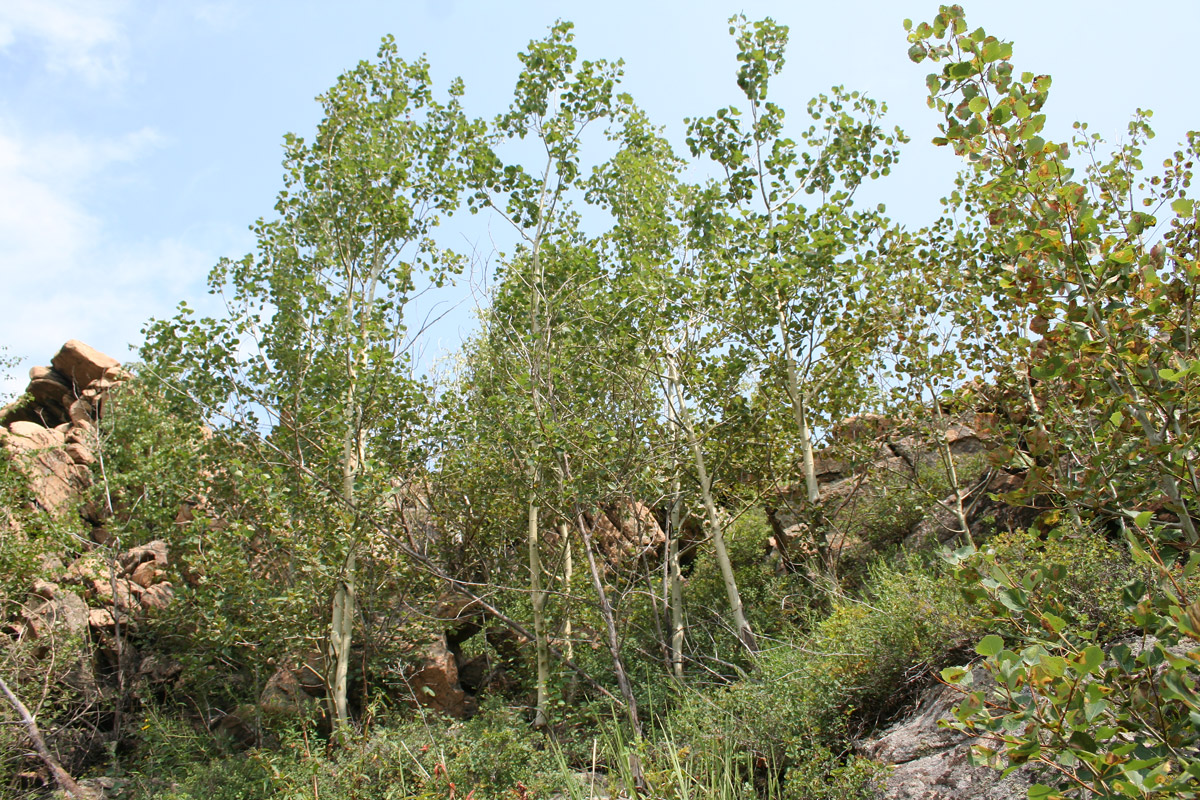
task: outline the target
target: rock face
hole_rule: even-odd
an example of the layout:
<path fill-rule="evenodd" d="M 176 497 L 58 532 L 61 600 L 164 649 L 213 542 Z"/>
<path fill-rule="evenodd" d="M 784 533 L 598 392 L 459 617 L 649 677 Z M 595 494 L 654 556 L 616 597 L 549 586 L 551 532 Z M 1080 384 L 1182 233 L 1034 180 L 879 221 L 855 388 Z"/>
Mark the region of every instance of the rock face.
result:
<path fill-rule="evenodd" d="M 852 515 L 864 506 L 913 489 L 914 479 L 945 481 L 938 440 L 942 436 L 956 465 L 961 500 L 970 526 L 988 516 L 993 528 L 1022 527 L 1036 514 L 1032 511 L 1024 515 L 990 499 L 991 495 L 1014 491 L 1022 485 L 1024 476 L 991 466 L 984 454 L 992 445 L 993 414 L 971 412 L 946 422 L 943 431 L 930 430 L 919 436 L 905 430 L 898 423 L 876 414 L 850 418 L 832 428 L 831 445 L 813 456 L 822 509 L 828 519 L 836 521 L 843 510 Z M 830 538 L 829 547 L 837 555 L 865 552 L 881 542 L 915 547 L 944 544 L 960 534 L 953 493 L 930 505 L 934 512 L 914 520 L 892 519 L 897 529 L 877 526 L 871 530 L 872 542 L 863 541 L 861 535 L 845 530 Z M 772 548 L 787 562 L 813 556 L 815 547 L 804 520 L 810 517 L 806 487 L 802 484 L 778 492 L 769 502 L 768 517 L 773 527 Z"/>
<path fill-rule="evenodd" d="M 961 693 L 951 686 L 934 686 L 926 692 L 917 708 L 912 714 L 877 737 L 859 747 L 860 754 L 893 768 L 878 788 L 877 797 L 881 800 L 1023 800 L 1033 779 L 1027 770 L 1021 768 L 1002 780 L 1000 772 L 990 767 L 972 765 L 969 761 L 970 748 L 974 740 L 959 732 L 938 726 L 939 721 L 952 716 L 953 709 L 961 698 Z"/>
<path fill-rule="evenodd" d="M 66 377 L 77 390 L 84 389 L 94 382 L 107 377 L 116 377 L 120 370 L 120 364 L 113 358 L 77 340 L 72 339 L 66 342 L 56 355 L 52 358 L 52 369 L 60 375 Z"/>

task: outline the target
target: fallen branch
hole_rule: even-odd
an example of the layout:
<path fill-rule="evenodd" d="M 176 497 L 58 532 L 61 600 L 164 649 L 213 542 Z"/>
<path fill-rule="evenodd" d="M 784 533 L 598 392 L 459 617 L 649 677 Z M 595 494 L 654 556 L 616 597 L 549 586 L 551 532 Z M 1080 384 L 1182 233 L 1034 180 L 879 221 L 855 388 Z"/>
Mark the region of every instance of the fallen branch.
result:
<path fill-rule="evenodd" d="M 85 800 L 86 796 L 79 785 L 54 757 L 49 750 L 33 716 L 22 702 L 12 691 L 5 681 L 0 676 L 0 689 L 19 716 L 24 726 L 37 754 L 49 770 L 59 788 L 78 800 Z"/>

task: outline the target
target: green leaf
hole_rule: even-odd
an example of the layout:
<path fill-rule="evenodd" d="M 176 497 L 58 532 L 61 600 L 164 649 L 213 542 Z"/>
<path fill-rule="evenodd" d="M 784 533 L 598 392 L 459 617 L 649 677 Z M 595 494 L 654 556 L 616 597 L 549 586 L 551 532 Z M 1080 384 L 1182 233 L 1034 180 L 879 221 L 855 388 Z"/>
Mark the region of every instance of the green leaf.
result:
<path fill-rule="evenodd" d="M 1144 529 L 1150 524 L 1153 514 L 1151 511 L 1144 511 L 1136 515 L 1134 522 L 1136 527 Z"/>
<path fill-rule="evenodd" d="M 1179 381 L 1188 374 L 1188 370 L 1178 371 L 1167 368 L 1162 368 L 1158 370 L 1158 376 L 1164 380 L 1174 383 Z"/>
<path fill-rule="evenodd" d="M 989 634 L 982 639 L 976 646 L 975 651 L 980 655 L 986 657 L 991 657 L 996 655 L 1003 649 L 1004 643 L 1003 639 L 999 636 L 994 634 Z"/>
<path fill-rule="evenodd" d="M 1103 662 L 1105 658 L 1103 650 L 1094 644 L 1084 649 L 1079 658 L 1080 664 L 1085 674 L 1089 674 L 1095 671 Z"/>
<path fill-rule="evenodd" d="M 1171 208 L 1178 214 L 1182 216 L 1192 216 L 1194 209 L 1194 201 L 1186 198 L 1179 198 L 1171 203 Z"/>
<path fill-rule="evenodd" d="M 1054 800 L 1060 796 L 1055 788 L 1041 784 L 1033 784 L 1027 791 L 1028 800 Z"/>
<path fill-rule="evenodd" d="M 940 674 L 942 680 L 949 684 L 969 684 L 971 673 L 969 669 L 959 666 L 944 668 Z"/>

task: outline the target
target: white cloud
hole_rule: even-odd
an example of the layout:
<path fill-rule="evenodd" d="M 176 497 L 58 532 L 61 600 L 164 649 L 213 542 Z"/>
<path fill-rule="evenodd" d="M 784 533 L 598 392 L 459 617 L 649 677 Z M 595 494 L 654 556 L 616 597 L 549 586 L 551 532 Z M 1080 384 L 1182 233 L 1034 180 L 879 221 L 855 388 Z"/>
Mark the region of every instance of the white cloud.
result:
<path fill-rule="evenodd" d="M 140 327 L 151 314 L 169 315 L 175 298 L 196 293 L 188 283 L 205 274 L 216 258 L 212 254 L 181 239 L 147 239 L 131 243 L 114 241 L 101 219 L 88 204 L 88 188 L 161 143 L 156 131 L 146 128 L 115 138 L 89 139 L 68 135 L 39 136 L 20 130 L 0 118 L 0 297 L 0 342 L 8 347 L 8 355 L 26 359 L 23 367 L 46 363 L 66 338 L 79 338 L 121 360 L 130 358 L 126 345 L 139 340 Z M 24 368 L 12 376 L 0 375 L 0 398 L 25 388 Z"/>
<path fill-rule="evenodd" d="M 25 42 L 33 44 L 42 51 L 46 68 L 53 72 L 78 76 L 92 86 L 113 83 L 125 78 L 128 44 L 119 19 L 128 7 L 124 0 L 4 0 L 0 5 L 0 52 Z"/>

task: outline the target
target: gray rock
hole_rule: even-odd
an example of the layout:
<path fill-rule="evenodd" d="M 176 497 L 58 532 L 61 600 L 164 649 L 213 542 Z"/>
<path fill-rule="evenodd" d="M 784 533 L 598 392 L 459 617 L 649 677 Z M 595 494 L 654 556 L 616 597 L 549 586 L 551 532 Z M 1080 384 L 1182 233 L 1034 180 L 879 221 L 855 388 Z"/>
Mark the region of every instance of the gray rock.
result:
<path fill-rule="evenodd" d="M 939 722 L 950 717 L 962 694 L 953 686 L 935 686 L 928 690 L 912 713 L 879 736 L 859 746 L 858 751 L 862 755 L 893 767 L 877 789 L 879 800 L 1023 800 L 1033 779 L 1027 769 L 1021 769 L 1002 779 L 1001 772 L 990 767 L 972 765 L 969 760 L 970 747 L 976 741 L 960 732 L 939 726 Z M 983 684 L 986 680 L 984 671 L 977 670 L 977 683 Z"/>

